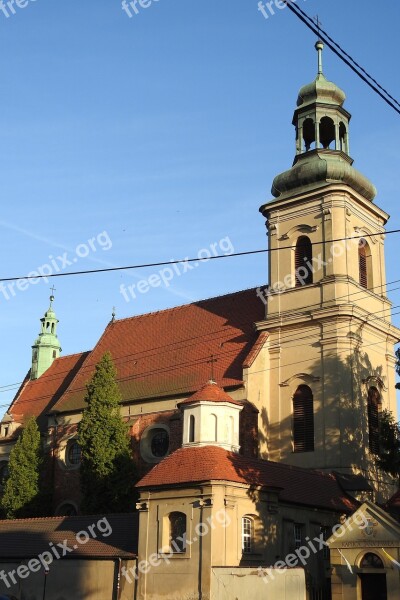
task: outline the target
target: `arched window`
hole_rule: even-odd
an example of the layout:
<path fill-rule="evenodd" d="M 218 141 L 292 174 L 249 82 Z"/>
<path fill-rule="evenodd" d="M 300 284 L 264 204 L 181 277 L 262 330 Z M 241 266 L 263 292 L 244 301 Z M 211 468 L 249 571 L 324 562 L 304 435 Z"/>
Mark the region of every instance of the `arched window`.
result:
<path fill-rule="evenodd" d="M 218 420 L 216 415 L 211 413 L 210 418 L 210 434 L 211 436 L 210 441 L 214 441 L 216 442 L 218 438 Z"/>
<path fill-rule="evenodd" d="M 367 289 L 372 289 L 372 258 L 370 248 L 368 244 L 365 239 L 360 239 L 358 248 L 359 264 L 359 281 L 360 285 Z"/>
<path fill-rule="evenodd" d="M 241 534 L 242 542 L 242 554 L 248 554 L 253 551 L 254 531 L 254 522 L 252 518 L 248 516 L 244 516 L 242 519 L 242 536 Z"/>
<path fill-rule="evenodd" d="M 170 513 L 168 517 L 169 521 L 169 535 L 170 545 L 171 551 L 177 553 L 181 553 L 186 551 L 186 534 L 187 530 L 186 519 L 186 515 L 181 512 L 175 511 Z"/>
<path fill-rule="evenodd" d="M 67 464 L 71 466 L 76 466 L 80 465 L 81 461 L 81 449 L 77 441 L 73 440 L 68 444 L 66 454 L 67 461 Z"/>
<path fill-rule="evenodd" d="M 305 452 L 314 450 L 314 418 L 313 395 L 311 389 L 305 385 L 300 385 L 297 389 L 293 397 L 293 438 L 294 452 Z"/>
<path fill-rule="evenodd" d="M 321 119 L 319 127 L 320 135 L 320 141 L 324 149 L 328 149 L 330 145 L 335 139 L 335 126 L 333 121 L 330 117 L 326 117 L 326 116 Z"/>
<path fill-rule="evenodd" d="M 57 512 L 56 516 L 76 516 L 78 513 L 76 508 L 74 504 L 66 502 L 67 503 L 64 503 L 58 508 L 56 512 Z"/>
<path fill-rule="evenodd" d="M 189 427 L 188 442 L 191 443 L 195 441 L 195 419 L 194 415 L 190 415 L 189 418 Z"/>
<path fill-rule="evenodd" d="M 360 568 L 369 568 L 384 569 L 384 564 L 381 558 L 376 554 L 369 552 L 367 553 L 366 553 L 362 559 L 360 564 Z"/>
<path fill-rule="evenodd" d="M 312 264 L 312 245 L 310 239 L 306 236 L 300 236 L 297 241 L 295 251 L 295 286 L 298 287 L 313 283 L 313 274 L 308 264 Z"/>
<path fill-rule="evenodd" d="M 380 411 L 381 403 L 381 399 L 380 394 L 376 387 L 370 387 L 368 391 L 368 420 L 369 442 L 369 448 L 372 453 L 378 454 L 380 449 L 379 439 Z"/>

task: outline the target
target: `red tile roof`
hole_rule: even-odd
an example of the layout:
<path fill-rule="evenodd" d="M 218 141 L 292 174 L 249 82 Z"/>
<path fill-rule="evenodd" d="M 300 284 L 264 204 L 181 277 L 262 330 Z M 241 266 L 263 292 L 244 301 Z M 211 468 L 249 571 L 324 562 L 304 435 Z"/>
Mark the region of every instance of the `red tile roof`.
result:
<path fill-rule="evenodd" d="M 73 552 L 68 553 L 67 558 L 93 558 L 97 557 L 106 558 L 132 558 L 137 555 L 138 545 L 138 513 L 126 514 L 87 516 L 61 517 L 0 521 L 0 558 L 9 559 L 18 559 L 35 557 L 44 552 L 49 550 L 49 543 L 57 544 L 66 541 L 69 548 L 73 549 Z M 84 536 L 77 538 L 77 533 L 84 531 L 90 536 L 86 543 L 80 543 Z M 92 524 L 94 535 L 89 528 Z M 101 533 L 109 533 L 111 528 L 111 533 L 106 536 Z M 107 522 L 101 520 L 106 518 Z"/>
<path fill-rule="evenodd" d="M 89 353 L 87 352 L 57 358 L 45 373 L 39 378 L 35 380 L 29 380 L 30 373 L 28 373 L 8 411 L 13 417 L 15 421 L 20 422 L 21 420 L 31 416 L 37 417 L 46 415 L 53 407 L 67 388 L 71 382 Z"/>
<path fill-rule="evenodd" d="M 172 396 L 185 396 L 198 390 L 210 376 L 210 358 L 213 354 L 217 361 L 214 365 L 215 378 L 222 387 L 236 387 L 242 385 L 243 363 L 258 337 L 253 324 L 264 317 L 265 307 L 256 294 L 255 288 L 145 315 L 115 321 L 109 324 L 94 349 L 86 359 L 72 383 L 53 408 L 60 411 L 81 410 L 84 406 L 85 385 L 92 375 L 96 364 L 106 351 L 110 351 L 114 361 L 123 401 L 140 400 Z"/>
<path fill-rule="evenodd" d="M 220 387 L 214 382 L 210 381 L 188 398 L 182 402 L 177 405 L 180 406 L 188 404 L 191 404 L 202 401 L 213 402 L 226 402 L 238 405 L 241 405 L 242 403 L 234 400 Z"/>
<path fill-rule="evenodd" d="M 355 510 L 359 505 L 353 499 L 344 494 L 333 475 L 274 462 L 258 459 L 251 459 L 215 446 L 181 448 L 163 460 L 136 484 L 140 488 L 149 488 L 163 486 L 186 485 L 208 481 L 226 481 L 277 488 L 282 488 L 279 496 L 282 501 L 333 510 L 348 512 Z"/>

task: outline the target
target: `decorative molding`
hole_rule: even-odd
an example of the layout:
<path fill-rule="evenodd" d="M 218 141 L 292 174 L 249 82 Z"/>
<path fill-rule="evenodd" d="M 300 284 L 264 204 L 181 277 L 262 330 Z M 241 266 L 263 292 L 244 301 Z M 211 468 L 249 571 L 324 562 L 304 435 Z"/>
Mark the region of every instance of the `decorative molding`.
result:
<path fill-rule="evenodd" d="M 317 231 L 318 230 L 318 226 L 312 226 L 305 224 L 300 224 L 302 225 L 297 225 L 288 230 L 288 231 L 279 238 L 279 240 L 285 240 L 289 239 L 296 233 L 313 233 Z"/>
<path fill-rule="evenodd" d="M 371 385 L 376 387 L 381 391 L 387 391 L 387 387 L 385 385 L 383 381 L 379 376 L 375 375 L 371 375 L 364 379 L 362 379 L 362 383 L 366 385 L 367 388 L 371 387 Z"/>
<path fill-rule="evenodd" d="M 202 508 L 209 507 L 213 506 L 213 499 L 211 498 L 202 498 L 204 499 L 200 499 L 195 503 L 196 507 Z"/>
<path fill-rule="evenodd" d="M 137 502 L 136 504 L 136 508 L 137 510 L 142 512 L 150 510 L 149 509 L 149 502 L 147 501 L 143 501 L 145 502 Z"/>
<path fill-rule="evenodd" d="M 357 235 L 358 236 L 363 234 L 364 233 L 369 236 L 372 236 L 368 238 L 368 242 L 370 241 L 374 244 L 376 244 L 380 236 L 378 235 L 372 235 L 380 232 L 375 232 L 368 228 L 364 226 L 360 227 L 356 226 L 358 227 L 354 227 L 354 231 Z"/>
<path fill-rule="evenodd" d="M 322 379 L 320 377 L 316 377 L 305 373 L 299 373 L 292 376 L 288 379 L 284 381 L 279 384 L 280 387 L 288 387 L 291 383 L 297 379 L 300 379 L 308 383 L 313 383 L 318 382 Z"/>

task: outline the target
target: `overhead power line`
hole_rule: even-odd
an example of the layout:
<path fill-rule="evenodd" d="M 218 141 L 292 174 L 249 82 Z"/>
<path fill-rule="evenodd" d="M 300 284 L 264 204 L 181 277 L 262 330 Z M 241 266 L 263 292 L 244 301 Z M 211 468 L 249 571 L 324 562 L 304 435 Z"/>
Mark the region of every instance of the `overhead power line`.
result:
<path fill-rule="evenodd" d="M 287 7 L 312 31 L 355 73 L 376 93 L 390 106 L 400 115 L 400 103 L 384 88 L 339 45 L 318 25 L 317 26 L 311 17 L 297 5 L 293 4 L 293 0 L 285 0 Z"/>
<path fill-rule="evenodd" d="M 4 278 L 0 278 L 0 283 L 22 280 L 39 279 L 48 279 L 58 277 L 63 277 L 72 276 L 93 274 L 126 270 L 131 270 L 155 267 L 167 266 L 177 264 L 197 263 L 229 258 L 281 251 L 287 249 L 292 249 L 292 246 L 282 246 L 277 248 L 271 248 L 234 253 L 230 254 L 206 257 L 187 258 L 178 260 L 173 260 L 115 267 L 111 267 L 62 273 L 47 274 L 43 275 L 37 274 L 29 276 L 24 276 Z M 361 239 L 370 237 L 400 233 L 400 229 L 395 230 L 386 231 L 369 234 L 364 234 L 356 236 L 326 240 L 311 243 L 312 246 L 331 244 L 339 242 Z"/>

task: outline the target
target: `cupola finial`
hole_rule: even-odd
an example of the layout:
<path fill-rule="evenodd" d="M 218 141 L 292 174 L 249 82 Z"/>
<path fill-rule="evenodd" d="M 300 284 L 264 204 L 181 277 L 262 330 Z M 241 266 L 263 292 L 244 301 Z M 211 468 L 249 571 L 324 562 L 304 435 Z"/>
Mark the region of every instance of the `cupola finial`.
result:
<path fill-rule="evenodd" d="M 319 40 L 315 43 L 315 47 L 318 53 L 318 75 L 322 75 L 323 73 L 322 54 L 324 47 L 323 41 Z"/>

